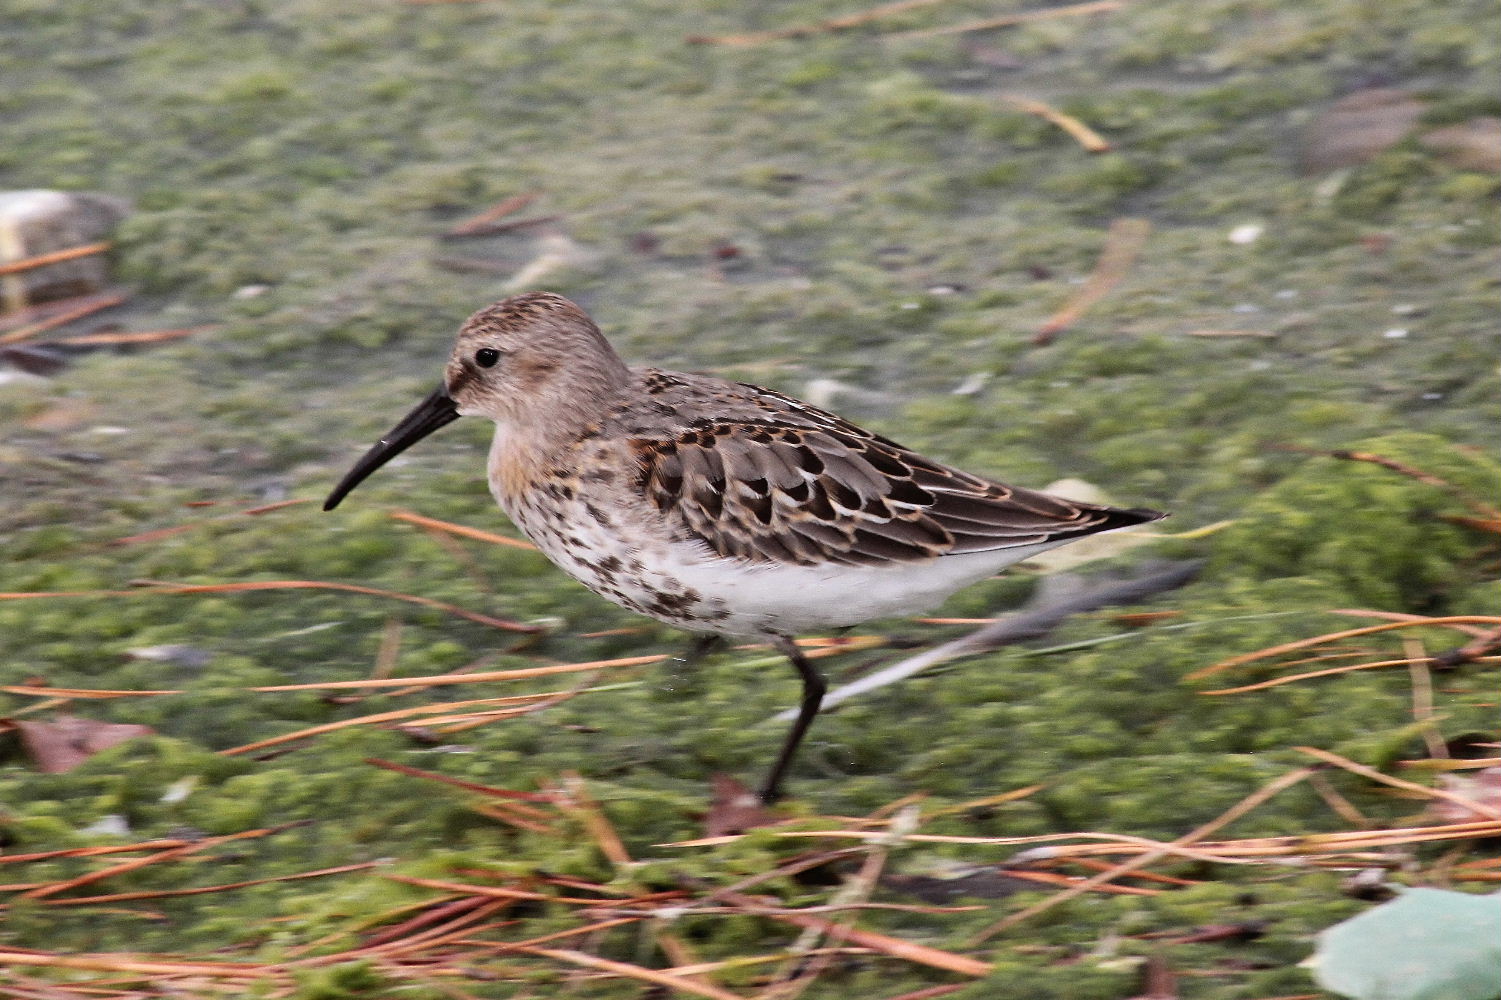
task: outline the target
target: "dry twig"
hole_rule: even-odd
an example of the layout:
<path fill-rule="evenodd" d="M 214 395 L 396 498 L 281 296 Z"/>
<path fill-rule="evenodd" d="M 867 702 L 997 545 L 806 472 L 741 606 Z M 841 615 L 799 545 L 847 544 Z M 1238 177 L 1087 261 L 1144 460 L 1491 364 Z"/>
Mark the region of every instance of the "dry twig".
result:
<path fill-rule="evenodd" d="M 1009 27 L 1044 20 L 1111 12 L 1125 7 L 1125 0 L 1094 0 L 1088 2 L 1059 7 L 1054 7 L 976 20 L 959 24 L 883 35 L 883 39 L 895 41 L 921 39 Z"/>
<path fill-rule="evenodd" d="M 1146 853 L 1090 878 L 1040 902 L 1009 915 L 979 932 L 972 940 L 978 942 L 1054 907 L 1059 904 L 1153 862 L 1169 856 L 1170 850 L 1166 848 Z M 1214 831 L 1244 815 L 1287 788 L 1304 780 L 1315 772 L 1313 768 L 1302 768 L 1282 775 L 1215 818 L 1172 842 L 1169 847 L 1182 847 L 1196 843 Z"/>
<path fill-rule="evenodd" d="M 5 262 L 0 262 L 0 276 L 18 273 L 28 270 L 106 252 L 113 246 L 110 241 L 102 241 Z"/>
<path fill-rule="evenodd" d="M 705 44 L 735 47 L 747 47 L 773 41 L 803 37 L 823 33 L 845 30 L 908 11 L 945 2 L 945 0 L 897 0 L 867 10 L 815 23 L 765 31 L 721 36 L 690 35 L 685 40 L 691 44 Z"/>
<path fill-rule="evenodd" d="M 1097 153 L 1109 152 L 1113 148 L 1111 144 L 1083 122 L 1040 101 L 1018 95 L 1001 94 L 1000 98 L 1018 109 L 1041 118 L 1057 126 L 1074 138 L 1086 152 Z"/>
<path fill-rule="evenodd" d="M 64 311 L 50 315 L 46 318 L 0 335 L 0 346 L 12 344 L 27 340 L 51 329 L 62 326 L 97 312 L 123 304 L 131 297 L 127 293 L 114 292 L 82 297 L 75 300 L 65 300 L 69 307 Z"/>
<path fill-rule="evenodd" d="M 258 581 L 195 585 L 170 583 L 150 580 L 137 580 L 138 589 L 120 590 L 27 592 L 0 592 L 0 601 L 13 600 L 103 597 L 133 597 L 145 594 L 194 595 L 298 589 L 331 590 L 388 598 L 443 611 L 449 614 L 502 630 L 531 634 L 542 631 L 538 626 L 520 624 L 486 615 L 443 602 L 415 595 L 337 582 L 300 580 Z"/>
<path fill-rule="evenodd" d="M 1144 245 L 1151 230 L 1151 224 L 1145 219 L 1121 218 L 1111 223 L 1105 247 L 1095 269 L 1071 301 L 1044 324 L 1030 341 L 1037 346 L 1049 345 L 1058 334 L 1070 327 L 1091 307 L 1110 293 L 1126 276 Z"/>
<path fill-rule="evenodd" d="M 489 208 L 455 225 L 441 235 L 445 238 L 456 238 L 487 234 L 490 227 L 500 219 L 529 205 L 539 197 L 542 192 L 534 190 L 511 196 Z"/>

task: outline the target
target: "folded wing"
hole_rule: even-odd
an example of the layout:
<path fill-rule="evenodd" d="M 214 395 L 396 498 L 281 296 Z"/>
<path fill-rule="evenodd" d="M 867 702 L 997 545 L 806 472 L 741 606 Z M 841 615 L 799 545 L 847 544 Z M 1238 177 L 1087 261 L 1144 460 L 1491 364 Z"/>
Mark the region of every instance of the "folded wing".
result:
<path fill-rule="evenodd" d="M 1058 541 L 1161 518 L 1157 511 L 1119 509 L 1072 501 L 983 479 L 935 462 L 834 415 L 769 390 L 754 388 L 763 417 L 698 422 L 675 437 L 635 441 L 642 491 L 663 513 L 674 517 L 718 555 L 750 561 L 792 564 L 898 565 L 924 562 L 947 555 L 991 551 Z"/>

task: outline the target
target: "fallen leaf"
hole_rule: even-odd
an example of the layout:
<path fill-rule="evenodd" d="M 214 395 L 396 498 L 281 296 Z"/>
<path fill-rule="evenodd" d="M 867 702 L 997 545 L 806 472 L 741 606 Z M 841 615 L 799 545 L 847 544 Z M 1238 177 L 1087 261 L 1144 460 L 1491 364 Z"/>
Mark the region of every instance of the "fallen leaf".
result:
<path fill-rule="evenodd" d="M 1440 799 L 1433 802 L 1430 808 L 1433 815 L 1443 822 L 1452 823 L 1471 822 L 1488 817 L 1488 810 L 1501 809 L 1501 767 L 1488 767 L 1472 776 L 1450 775 L 1440 775 L 1439 782 L 1446 790 L 1476 804 L 1476 808 L 1471 809 L 1452 799 Z"/>
<path fill-rule="evenodd" d="M 1437 128 L 1419 137 L 1421 144 L 1437 152 L 1446 163 L 1458 169 L 1493 174 L 1501 172 L 1501 117 L 1478 117 L 1463 123 Z"/>
<path fill-rule="evenodd" d="M 1349 94 L 1318 115 L 1306 129 L 1300 163 L 1305 172 L 1318 173 L 1361 165 L 1400 142 L 1412 130 L 1423 110 L 1423 105 L 1408 92 L 1395 88 L 1371 88 Z"/>
<path fill-rule="evenodd" d="M 736 779 L 725 774 L 715 773 L 711 779 L 713 789 L 710 809 L 704 821 L 705 837 L 715 837 L 738 833 L 770 823 L 774 817 L 765 809 L 758 796 Z"/>
<path fill-rule="evenodd" d="M 43 773 L 63 773 L 71 770 L 99 752 L 137 737 L 151 734 L 155 731 L 144 725 L 111 723 L 80 717 L 61 715 L 49 722 L 15 720 L 14 725 L 19 729 L 24 750 Z"/>

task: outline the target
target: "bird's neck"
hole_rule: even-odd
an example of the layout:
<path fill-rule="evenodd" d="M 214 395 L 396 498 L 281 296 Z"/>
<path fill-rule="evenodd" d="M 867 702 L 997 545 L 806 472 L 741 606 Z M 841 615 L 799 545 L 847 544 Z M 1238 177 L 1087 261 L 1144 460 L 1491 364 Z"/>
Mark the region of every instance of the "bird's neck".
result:
<path fill-rule="evenodd" d="M 547 420 L 524 416 L 514 420 L 497 420 L 489 456 L 488 471 L 492 491 L 503 507 L 510 511 L 516 501 L 538 487 L 541 482 L 571 473 L 572 458 L 581 442 L 598 423 L 592 407 L 576 409 L 550 408 Z"/>

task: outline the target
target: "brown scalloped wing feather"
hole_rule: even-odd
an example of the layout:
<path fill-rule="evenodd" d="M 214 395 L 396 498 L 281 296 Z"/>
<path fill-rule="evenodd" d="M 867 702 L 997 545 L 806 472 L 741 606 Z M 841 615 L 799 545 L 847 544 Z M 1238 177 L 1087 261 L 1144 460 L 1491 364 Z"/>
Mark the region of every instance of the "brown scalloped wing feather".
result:
<path fill-rule="evenodd" d="M 1158 518 L 1158 512 L 1124 510 L 1068 501 L 1038 492 L 1006 486 L 941 465 L 822 410 L 759 387 L 752 388 L 765 418 L 699 421 L 673 439 L 634 440 L 643 491 L 662 512 L 680 517 L 688 530 L 719 555 L 754 562 L 793 564 L 890 565 L 923 562 L 943 555 L 998 550 L 1066 539 Z"/>

